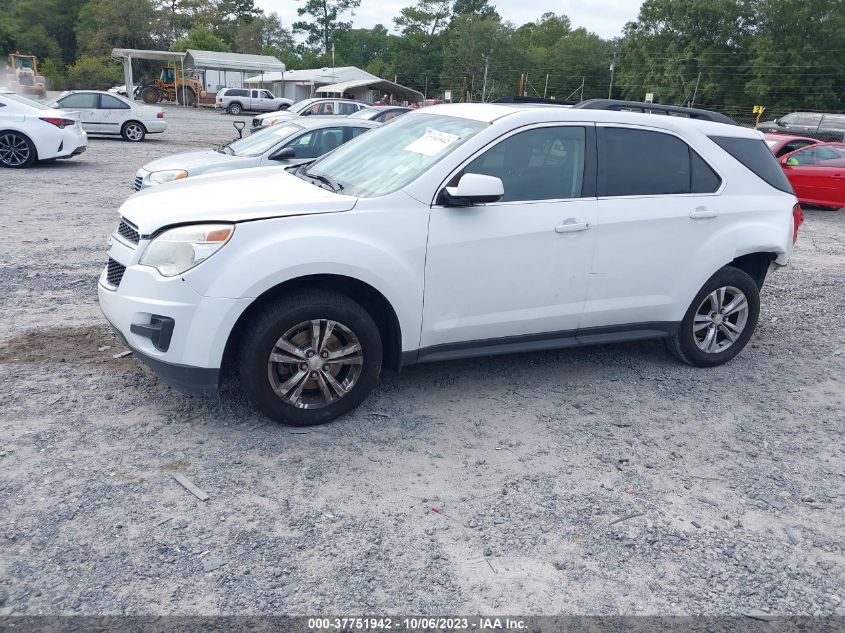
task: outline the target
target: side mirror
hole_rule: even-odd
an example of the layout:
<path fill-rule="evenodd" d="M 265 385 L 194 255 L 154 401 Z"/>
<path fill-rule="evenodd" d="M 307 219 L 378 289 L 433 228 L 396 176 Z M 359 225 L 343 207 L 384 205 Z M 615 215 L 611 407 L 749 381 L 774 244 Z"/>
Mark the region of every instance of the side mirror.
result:
<path fill-rule="evenodd" d="M 290 159 L 295 158 L 295 149 L 292 147 L 283 147 L 278 150 L 270 155 L 269 159 L 278 161 Z"/>
<path fill-rule="evenodd" d="M 237 121 L 233 121 L 233 125 L 238 132 L 239 134 L 239 138 L 242 138 L 242 132 L 245 127 L 245 122 L 241 120 L 235 120 Z"/>
<path fill-rule="evenodd" d="M 504 193 L 504 188 L 501 178 L 482 174 L 466 173 L 460 179 L 456 187 L 445 187 L 441 193 L 441 202 L 446 206 L 470 206 L 475 204 L 490 203 L 500 200 Z"/>

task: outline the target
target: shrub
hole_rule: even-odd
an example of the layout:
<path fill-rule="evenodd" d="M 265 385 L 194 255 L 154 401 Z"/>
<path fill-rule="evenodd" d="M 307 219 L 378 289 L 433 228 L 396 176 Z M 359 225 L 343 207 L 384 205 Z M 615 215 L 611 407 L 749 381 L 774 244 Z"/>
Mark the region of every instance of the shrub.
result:
<path fill-rule="evenodd" d="M 100 57 L 80 56 L 67 70 L 67 89 L 94 89 L 105 90 L 123 81 L 123 73 L 121 64 L 107 56 Z"/>

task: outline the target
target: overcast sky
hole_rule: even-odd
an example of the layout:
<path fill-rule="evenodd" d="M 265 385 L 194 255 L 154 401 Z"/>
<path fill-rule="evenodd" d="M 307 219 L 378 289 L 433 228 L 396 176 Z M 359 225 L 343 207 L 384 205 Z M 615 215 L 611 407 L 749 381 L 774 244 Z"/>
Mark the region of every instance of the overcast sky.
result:
<path fill-rule="evenodd" d="M 606 38 L 620 35 L 625 22 L 635 19 L 643 0 L 568 0 L 559 4 L 553 4 L 543 0 L 491 0 L 491 4 L 495 5 L 500 15 L 518 25 L 535 20 L 545 12 L 551 11 L 566 14 L 570 19 L 574 27 L 584 27 Z M 354 26 L 369 28 L 380 22 L 391 31 L 393 27 L 392 19 L 402 7 L 414 4 L 414 0 L 363 0 L 353 19 Z M 256 0 L 255 4 L 267 12 L 278 12 L 284 25 L 288 28 L 298 17 L 295 9 L 303 3 L 294 0 Z"/>

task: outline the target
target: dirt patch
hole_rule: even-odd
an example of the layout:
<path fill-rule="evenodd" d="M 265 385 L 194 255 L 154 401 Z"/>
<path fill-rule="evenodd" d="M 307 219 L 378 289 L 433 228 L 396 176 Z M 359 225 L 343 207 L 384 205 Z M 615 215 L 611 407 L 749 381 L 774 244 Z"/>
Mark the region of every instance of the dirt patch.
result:
<path fill-rule="evenodd" d="M 64 327 L 26 331 L 0 343 L 0 363 L 25 363 L 29 364 L 70 363 L 77 365 L 98 365 L 108 362 L 112 363 L 122 361 L 127 362 L 122 359 L 114 359 L 113 355 L 126 349 L 115 337 L 107 327 L 99 325 L 86 327 Z"/>

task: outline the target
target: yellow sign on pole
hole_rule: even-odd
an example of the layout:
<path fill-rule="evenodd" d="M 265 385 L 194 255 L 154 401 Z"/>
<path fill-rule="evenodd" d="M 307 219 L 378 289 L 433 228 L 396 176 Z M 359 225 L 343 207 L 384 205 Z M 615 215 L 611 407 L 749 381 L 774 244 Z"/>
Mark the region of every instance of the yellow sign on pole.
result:
<path fill-rule="evenodd" d="M 753 108 L 753 112 L 756 116 L 756 120 L 755 127 L 759 125 L 759 121 L 761 117 L 765 111 L 765 107 L 761 105 L 754 105 Z"/>

